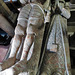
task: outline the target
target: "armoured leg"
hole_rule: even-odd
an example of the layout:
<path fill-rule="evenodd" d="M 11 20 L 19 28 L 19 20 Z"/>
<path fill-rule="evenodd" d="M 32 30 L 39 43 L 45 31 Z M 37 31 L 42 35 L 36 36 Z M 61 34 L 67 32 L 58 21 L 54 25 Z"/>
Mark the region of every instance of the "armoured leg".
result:
<path fill-rule="evenodd" d="M 31 71 L 33 70 L 33 72 L 34 73 L 30 72 L 33 74 L 29 74 L 32 75 L 36 75 L 35 71 L 37 69 L 38 67 L 39 60 L 40 56 L 41 49 L 42 41 L 43 36 L 44 28 L 38 29 L 42 24 L 44 20 L 43 21 L 43 17 L 44 19 L 43 14 L 40 8 L 36 5 L 34 5 L 34 9 L 32 5 L 33 10 L 32 8 L 31 10 L 28 21 L 27 32 L 27 34 L 24 45 L 25 50 L 24 48 L 22 56 L 21 61 L 18 62 L 14 65 L 8 69 L 8 72 L 12 71 L 12 74 L 15 75 L 16 74 L 17 75 L 22 72 L 25 71 L 26 74 L 28 70 L 29 73 L 31 73 L 29 72 L 31 69 Z M 35 37 L 34 36 L 35 33 L 37 36 L 37 33 L 40 33 L 38 34 L 39 36 L 36 37 L 36 41 L 35 44 L 36 46 L 33 55 L 32 53 L 32 57 L 31 61 L 28 62 L 30 64 L 25 64 L 27 63 L 25 60 L 27 57 L 30 49 Z M 26 52 L 24 54 L 24 50 L 27 51 L 27 55 Z M 35 63 L 36 64 L 33 64 L 33 60 Z M 13 52 L 12 54 L 11 58 L 13 56 Z M 35 69 L 34 71 L 33 68 L 34 66 Z M 5 74 L 0 74 L 0 75 L 4 75 Z M 38 44 L 38 49 L 37 47 Z M 16 53 L 15 51 L 14 53 Z M 23 57 L 24 55 L 24 59 Z M 6 75 L 8 75 L 7 73 Z M 28 38 L 30 39 L 27 39 Z M 28 43 L 29 42 L 31 43 Z M 30 67 L 31 65 L 31 68 Z"/>
<path fill-rule="evenodd" d="M 15 75 L 15 74 L 19 74 L 20 73 L 20 75 L 22 75 L 23 73 L 20 72 L 23 72 L 26 69 L 26 61 L 25 60 L 27 60 L 28 53 L 33 43 L 34 40 L 34 35 L 33 34 L 27 34 L 24 44 L 23 52 L 22 52 L 21 61 L 17 62 L 16 64 L 9 68 L 8 71 L 10 72 L 11 71 L 12 73 L 11 74 Z M 12 54 L 11 54 L 12 56 L 11 57 L 14 55 L 15 56 L 14 54 L 16 54 L 15 50 L 14 52 L 12 52 Z M 7 70 L 4 71 L 4 73 L 2 72 L 1 75 L 4 75 L 4 73 L 6 73 Z M 24 74 L 26 73 L 28 75 L 28 72 L 26 72 Z M 32 48 L 33 49 L 33 48 Z M 7 74 L 6 75 L 7 75 Z"/>
<path fill-rule="evenodd" d="M 25 33 L 24 29 L 19 25 L 18 24 L 15 30 L 15 35 L 13 39 L 11 50 L 10 56 L 9 56 L 8 60 L 4 61 L 0 64 L 0 71 L 4 70 L 4 69 L 8 68 L 14 64 L 16 59 L 16 55 L 21 43 L 22 39 L 22 38 Z M 20 31 L 20 32 L 19 33 L 19 31 Z M 10 63 L 9 64 L 9 62 L 10 62 Z"/>
<path fill-rule="evenodd" d="M 25 60 L 23 59 L 27 60 L 27 57 L 30 49 L 33 43 L 35 36 L 34 34 L 27 34 L 26 38 L 24 42 L 23 52 L 22 53 L 21 60 Z"/>

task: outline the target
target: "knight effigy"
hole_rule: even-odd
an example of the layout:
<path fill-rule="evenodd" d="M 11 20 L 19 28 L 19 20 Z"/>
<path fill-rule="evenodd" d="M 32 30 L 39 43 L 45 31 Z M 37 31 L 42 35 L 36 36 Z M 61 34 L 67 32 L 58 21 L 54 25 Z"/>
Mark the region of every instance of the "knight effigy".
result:
<path fill-rule="evenodd" d="M 17 19 L 17 24 L 15 29 L 14 32 L 15 33 L 13 38 L 11 42 L 11 49 L 10 54 L 7 60 L 6 60 L 1 63 L 0 64 L 0 75 L 71 75 L 71 68 L 69 52 L 69 48 L 67 36 L 67 19 L 69 19 L 71 15 L 70 12 L 69 8 L 69 4 L 67 3 L 63 0 L 20 0 L 20 2 L 23 6 L 22 9 L 21 9 Z"/>
<path fill-rule="evenodd" d="M 11 47 L 11 51 L 9 57 L 6 61 L 3 61 L 0 65 L 0 69 L 1 73 L 0 74 L 3 75 L 9 75 L 7 74 L 12 75 L 16 75 L 14 74 L 18 75 L 20 72 L 20 75 L 24 75 L 23 74 L 22 72 L 25 70 L 27 70 L 27 66 L 28 62 L 29 62 L 31 63 L 30 64 L 30 65 L 33 64 L 32 68 L 35 67 L 33 68 L 37 69 L 39 61 L 39 60 L 41 49 L 42 40 L 44 31 L 44 18 L 45 16 L 43 4 L 44 2 L 46 1 L 42 2 L 44 1 L 40 1 L 34 0 L 35 1 L 31 0 L 33 1 L 27 0 L 20 0 L 21 3 L 25 5 L 24 6 L 21 10 L 20 12 L 17 21 L 18 19 L 17 25 L 15 29 L 15 33 L 12 43 Z M 16 56 L 20 46 L 22 42 L 22 38 L 24 37 L 25 38 L 24 40 L 23 49 L 20 59 L 17 63 L 15 63 L 16 61 Z M 29 58 L 27 58 L 29 54 L 29 57 L 31 57 L 31 53 L 33 56 L 35 53 L 35 57 L 38 57 L 34 59 L 32 55 L 32 57 L 31 60 L 32 58 L 31 62 L 30 61 L 27 60 L 29 60 Z M 35 44 L 37 45 L 41 44 L 40 45 L 37 50 L 35 50 L 36 48 L 34 46 Z M 29 74 L 28 70 L 27 72 L 25 72 L 23 73 L 27 75 Z M 36 37 L 39 41 L 35 41 Z M 36 60 L 35 64 L 32 63 Z M 35 72 L 34 72 L 34 75 L 37 73 Z M 34 47 L 34 50 L 31 49 L 33 49 L 33 48 Z M 33 53 L 31 52 L 33 51 Z M 36 64 L 36 68 L 35 66 Z"/>

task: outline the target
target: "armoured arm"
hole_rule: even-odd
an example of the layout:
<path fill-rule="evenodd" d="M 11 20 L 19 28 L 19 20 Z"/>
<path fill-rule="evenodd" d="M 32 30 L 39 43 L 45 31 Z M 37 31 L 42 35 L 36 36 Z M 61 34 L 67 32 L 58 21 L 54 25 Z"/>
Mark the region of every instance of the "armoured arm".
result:
<path fill-rule="evenodd" d="M 69 5 L 70 4 L 66 3 L 64 8 L 60 8 L 61 12 L 62 12 L 61 15 L 62 15 L 68 19 L 69 19 L 71 15 L 70 12 Z"/>
<path fill-rule="evenodd" d="M 51 4 L 50 0 L 46 0 L 46 1 L 43 6 L 46 13 L 45 14 L 45 23 L 49 22 L 50 20 L 50 16 L 51 12 L 49 11 L 51 11 L 50 4 Z"/>

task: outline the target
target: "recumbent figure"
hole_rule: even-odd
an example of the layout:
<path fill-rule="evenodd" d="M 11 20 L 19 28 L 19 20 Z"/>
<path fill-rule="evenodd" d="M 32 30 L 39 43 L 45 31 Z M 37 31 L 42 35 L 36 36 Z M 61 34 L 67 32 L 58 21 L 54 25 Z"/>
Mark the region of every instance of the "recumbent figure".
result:
<path fill-rule="evenodd" d="M 44 8 L 42 4 L 46 1 L 34 0 L 20 0 L 21 3 L 25 5 L 24 6 L 21 10 L 19 14 L 18 19 L 17 18 L 18 22 L 17 25 L 15 29 L 15 33 L 12 44 L 10 55 L 8 59 L 0 64 L 0 75 L 13 75 L 17 74 L 16 75 L 20 72 L 22 72 L 25 68 L 25 66 L 24 66 L 27 61 L 28 61 L 27 58 L 29 51 L 35 39 L 35 36 L 38 36 L 38 34 L 41 29 L 42 25 L 44 25 L 44 15 L 45 17 Z M 15 64 L 16 58 L 17 53 L 22 41 L 22 37 L 23 37 L 26 36 L 25 39 L 23 47 L 22 55 L 21 56 L 20 61 Z M 49 17 L 50 12 L 48 15 Z M 50 0 L 46 0 L 48 1 Z"/>
<path fill-rule="evenodd" d="M 28 53 L 35 39 L 35 36 L 38 36 L 39 31 L 41 30 L 40 27 L 45 24 L 43 24 L 44 22 L 44 20 L 46 17 L 46 22 L 47 22 L 49 21 L 50 13 L 48 10 L 47 16 L 44 18 L 44 13 L 45 15 L 44 10 L 44 8 L 42 4 L 43 3 L 42 0 L 41 1 L 33 0 L 32 1 L 28 0 L 20 0 L 21 3 L 25 5 L 20 12 L 19 16 L 18 17 L 18 21 L 15 31 L 15 33 L 12 44 L 11 52 L 9 57 L 8 60 L 4 61 L 0 66 L 0 70 L 2 71 L 0 74 L 1 75 L 13 75 L 17 74 L 16 75 L 21 72 L 25 69 L 25 66 L 24 66 L 27 61 L 28 61 L 27 59 Z M 23 50 L 20 61 L 19 62 L 15 64 L 16 58 L 17 53 L 22 41 L 22 36 L 23 38 L 26 34 L 26 37 L 24 43 Z M 44 6 L 48 8 L 49 5 Z M 50 1 L 48 0 L 47 0 L 48 2 Z M 48 17 L 48 21 L 47 19 Z M 49 9 L 50 11 L 50 8 Z"/>

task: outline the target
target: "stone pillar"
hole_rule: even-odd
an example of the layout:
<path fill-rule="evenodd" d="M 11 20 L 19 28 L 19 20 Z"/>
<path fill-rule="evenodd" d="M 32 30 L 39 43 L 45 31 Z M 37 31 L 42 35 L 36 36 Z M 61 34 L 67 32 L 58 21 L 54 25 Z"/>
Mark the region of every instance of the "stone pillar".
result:
<path fill-rule="evenodd" d="M 1 13 L 0 15 L 0 28 L 3 29 L 7 34 L 8 32 L 8 36 L 9 34 L 12 38 L 14 34 L 14 29 L 11 25 Z"/>

